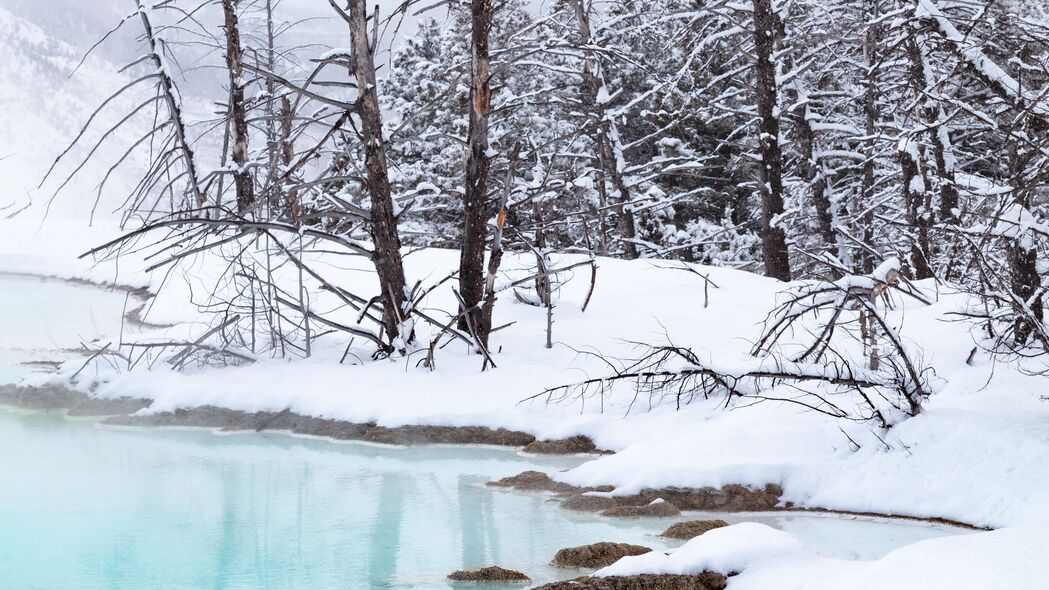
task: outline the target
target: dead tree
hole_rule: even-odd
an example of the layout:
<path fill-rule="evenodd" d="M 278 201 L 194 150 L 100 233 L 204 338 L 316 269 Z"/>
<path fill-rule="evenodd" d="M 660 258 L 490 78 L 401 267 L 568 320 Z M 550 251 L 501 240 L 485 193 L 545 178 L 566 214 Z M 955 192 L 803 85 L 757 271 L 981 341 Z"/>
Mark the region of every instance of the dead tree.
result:
<path fill-rule="evenodd" d="M 158 91 L 163 98 L 166 105 L 177 148 L 182 157 L 185 168 L 187 191 L 194 199 L 197 207 L 205 206 L 207 199 L 201 187 L 193 152 L 186 130 L 179 100 L 171 77 L 165 66 L 160 42 L 155 34 L 147 9 L 143 5 L 141 0 L 136 0 L 139 15 L 143 28 L 144 36 L 149 48 L 149 55 L 159 79 Z"/>
<path fill-rule="evenodd" d="M 753 0 L 753 31 L 756 51 L 755 74 L 755 92 L 758 117 L 761 160 L 759 172 L 761 209 L 761 230 L 762 248 L 766 275 L 784 281 L 791 281 L 791 271 L 784 229 L 779 226 L 777 218 L 784 212 L 783 161 L 782 149 L 780 145 L 780 121 L 775 60 L 775 32 L 779 30 L 778 19 L 772 7 L 772 0 Z"/>
<path fill-rule="evenodd" d="M 237 211 L 243 215 L 254 204 L 254 183 L 252 175 L 248 168 L 249 144 L 247 114 L 245 106 L 245 91 L 243 81 L 243 51 L 237 11 L 240 0 L 222 0 L 226 41 L 225 59 L 228 72 L 229 88 L 228 123 L 232 138 L 231 152 L 234 169 L 232 173 L 235 182 Z"/>
<path fill-rule="evenodd" d="M 911 234 L 910 255 L 909 260 L 912 277 L 916 279 L 926 279 L 934 276 L 929 259 L 930 254 L 929 241 L 929 228 L 933 224 L 931 196 L 925 172 L 922 167 L 920 148 L 914 140 L 905 140 L 901 142 L 898 154 L 902 174 L 901 181 L 901 197 L 906 210 L 906 221 Z"/>
<path fill-rule="evenodd" d="M 860 193 L 856 211 L 863 211 L 859 221 L 862 227 L 862 243 L 870 245 L 874 239 L 874 210 L 876 175 L 876 152 L 877 126 L 880 115 L 878 101 L 880 96 L 879 75 L 881 56 L 882 26 L 879 20 L 881 13 L 880 0 L 868 0 L 866 14 L 869 23 L 863 36 L 863 82 L 864 92 L 862 102 L 864 122 L 864 134 L 863 141 L 864 155 Z M 860 250 L 859 273 L 868 274 L 874 270 L 874 257 L 867 248 Z"/>
<path fill-rule="evenodd" d="M 381 289 L 383 305 L 383 324 L 390 341 L 402 349 L 415 338 L 409 321 L 410 310 L 400 249 L 401 245 L 388 174 L 385 148 L 382 132 L 382 117 L 379 102 L 373 50 L 369 41 L 366 0 L 351 0 L 347 11 L 339 10 L 350 26 L 352 48 L 351 67 L 358 89 L 358 111 L 361 121 L 361 134 L 365 152 L 365 165 L 367 172 L 367 186 L 370 197 L 370 228 L 374 246 L 373 259 Z"/>
<path fill-rule="evenodd" d="M 485 281 L 484 261 L 487 232 L 487 213 L 488 185 L 491 163 L 488 130 L 492 96 L 489 67 L 489 36 L 492 25 L 494 8 L 492 0 L 471 0 L 471 78 L 465 190 L 463 205 L 463 230 L 459 272 L 459 290 L 464 312 L 459 321 L 459 329 L 473 332 L 481 346 L 486 346 L 491 328 L 490 317 L 486 323 L 480 308 L 484 297 Z"/>

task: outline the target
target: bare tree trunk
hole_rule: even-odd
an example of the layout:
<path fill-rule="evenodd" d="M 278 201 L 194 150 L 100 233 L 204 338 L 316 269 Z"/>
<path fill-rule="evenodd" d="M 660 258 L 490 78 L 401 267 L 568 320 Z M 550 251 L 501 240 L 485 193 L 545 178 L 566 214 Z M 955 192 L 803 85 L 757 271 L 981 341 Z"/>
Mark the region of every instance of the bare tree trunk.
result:
<path fill-rule="evenodd" d="M 493 313 L 496 296 L 495 284 L 501 262 L 504 252 L 502 243 L 505 224 L 509 213 L 509 199 L 512 188 L 512 181 L 519 148 L 519 144 L 515 144 L 509 156 L 504 189 L 498 208 L 496 225 L 492 238 L 491 253 L 489 257 L 485 285 L 485 293 L 480 315 L 481 319 L 480 326 L 487 331 L 477 334 L 482 346 L 487 347 L 491 330 Z"/>
<path fill-rule="evenodd" d="M 1033 335 L 1040 340 L 1043 347 L 1049 346 L 1049 342 L 1044 341 L 1044 297 L 1039 266 L 1037 245 L 1026 236 L 1022 234 L 1012 239 L 1006 247 L 1007 258 L 1009 269 L 1010 288 L 1017 301 L 1013 303 L 1014 312 L 1013 331 L 1013 343 L 1019 347 L 1026 346 Z M 1039 180 L 1027 178 L 1026 172 L 1036 151 L 1015 146 L 1010 151 L 1010 167 L 1013 173 L 1010 183 L 1013 187 L 1013 200 L 1016 205 L 1028 210 L 1033 204 L 1035 190 L 1030 187 L 1042 184 Z"/>
<path fill-rule="evenodd" d="M 911 270 L 915 279 L 932 278 L 933 274 L 928 258 L 929 248 L 928 233 L 929 219 L 928 187 L 920 169 L 920 156 L 915 145 L 912 150 L 908 145 L 898 152 L 902 174 L 902 196 L 907 209 L 906 218 L 909 228 L 913 230 L 910 259 Z"/>
<path fill-rule="evenodd" d="M 248 128 L 245 104 L 245 95 L 243 83 L 242 51 L 237 12 L 238 0 L 222 0 L 225 25 L 226 43 L 226 61 L 230 86 L 228 112 L 232 133 L 232 158 L 235 169 L 233 173 L 236 191 L 237 212 L 243 213 L 250 209 L 254 200 L 252 175 L 246 168 L 248 157 Z"/>
<path fill-rule="evenodd" d="M 792 280 L 785 233 L 774 220 L 784 212 L 782 171 L 783 163 L 780 142 L 780 124 L 778 112 L 776 70 L 773 58 L 775 49 L 774 36 L 778 29 L 777 18 L 772 9 L 772 0 L 753 0 L 753 16 L 755 45 L 757 56 L 755 67 L 756 99 L 759 120 L 761 155 L 760 177 L 762 246 L 766 275 L 785 281 Z"/>
<path fill-rule="evenodd" d="M 599 191 L 603 202 L 606 196 L 605 182 L 610 180 L 616 193 L 617 213 L 617 223 L 624 257 L 634 260 L 639 256 L 635 242 L 636 232 L 633 210 L 629 207 L 630 193 L 623 177 L 623 156 L 617 131 L 608 115 L 606 106 L 601 97 L 607 95 L 599 61 L 589 56 L 584 61 L 583 78 L 584 100 L 594 121 L 595 132 L 593 138 L 598 147 L 599 165 Z M 590 6 L 588 0 L 573 0 L 579 32 L 579 45 L 586 48 L 591 42 L 591 32 L 589 20 Z M 600 205 L 601 227 L 605 229 L 604 215 L 605 201 Z"/>
<path fill-rule="evenodd" d="M 489 65 L 489 37 L 493 16 L 493 0 L 471 0 L 472 28 L 471 48 L 472 60 L 467 164 L 466 168 L 462 243 L 459 272 L 460 293 L 466 313 L 459 319 L 459 328 L 467 331 L 472 325 L 480 342 L 485 343 L 491 325 L 482 325 L 483 319 L 480 307 L 484 294 L 484 263 L 486 236 L 488 182 L 491 162 L 488 139 L 488 120 L 491 109 L 491 95 Z"/>
<path fill-rule="evenodd" d="M 791 98 L 792 102 L 799 103 L 793 114 L 795 131 L 797 136 L 800 165 L 799 172 L 808 185 L 811 201 L 815 210 L 817 230 L 827 252 L 835 253 L 837 240 L 833 225 L 833 214 L 829 195 L 830 187 L 826 176 L 821 169 L 822 164 L 816 160 L 816 136 L 808 116 L 810 112 L 805 103 L 805 97 L 797 90 L 793 90 Z"/>
<path fill-rule="evenodd" d="M 876 137 L 879 112 L 877 101 L 879 94 L 878 65 L 880 58 L 881 24 L 869 24 L 863 39 L 864 63 L 867 69 L 865 77 L 864 112 L 864 157 L 860 196 L 857 210 L 864 212 L 861 218 L 863 244 L 870 247 L 873 241 L 874 212 L 873 207 L 876 176 Z M 872 253 L 866 247 L 860 250 L 860 260 L 859 269 L 862 274 L 870 274 L 875 269 L 875 263 Z M 869 21 L 875 21 L 880 15 L 880 0 L 871 0 L 867 16 Z"/>
<path fill-rule="evenodd" d="M 287 95 L 281 97 L 279 146 L 280 150 L 281 161 L 285 167 L 291 166 L 295 155 L 292 137 L 294 118 L 291 100 Z M 292 188 L 287 190 L 286 199 L 288 215 L 293 225 L 299 226 L 301 222 L 301 205 L 297 189 Z"/>
<path fill-rule="evenodd" d="M 352 68 L 359 92 L 358 104 L 361 121 L 361 132 L 365 150 L 365 163 L 370 200 L 370 226 L 374 249 L 373 260 L 379 279 L 383 303 L 383 324 L 390 342 L 402 347 L 411 342 L 415 335 L 409 330 L 406 334 L 404 329 L 408 314 L 404 272 L 400 250 L 401 246 L 388 175 L 385 148 L 382 136 L 382 119 L 378 98 L 374 59 L 368 37 L 366 0 L 351 0 L 348 10 L 352 48 Z"/>
<path fill-rule="evenodd" d="M 265 80 L 266 96 L 266 132 L 268 168 L 266 193 L 267 205 L 271 216 L 273 211 L 279 211 L 282 199 L 280 187 L 276 186 L 280 178 L 280 165 L 283 161 L 282 157 L 283 145 L 281 133 L 283 129 L 282 111 L 278 105 L 282 105 L 284 96 L 278 99 L 276 81 L 268 75 Z M 265 0 L 264 9 L 265 13 L 266 29 L 265 66 L 267 72 L 275 73 L 277 68 L 276 45 L 276 37 L 273 8 L 273 0 Z"/>
<path fill-rule="evenodd" d="M 206 196 L 201 189 L 194 159 L 194 154 L 188 140 L 182 116 L 181 109 L 174 90 L 174 84 L 165 68 L 148 13 L 141 0 L 137 0 L 138 11 L 144 30 L 144 36 L 149 46 L 150 56 L 160 80 L 160 88 L 168 109 L 169 116 L 188 177 L 188 191 L 196 201 L 196 206 L 201 207 L 206 204 Z"/>

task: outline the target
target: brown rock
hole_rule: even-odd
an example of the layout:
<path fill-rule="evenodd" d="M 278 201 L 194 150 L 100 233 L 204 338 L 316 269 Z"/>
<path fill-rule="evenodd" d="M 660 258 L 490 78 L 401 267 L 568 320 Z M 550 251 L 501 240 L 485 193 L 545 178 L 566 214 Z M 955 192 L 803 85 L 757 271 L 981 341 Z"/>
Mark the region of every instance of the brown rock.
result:
<path fill-rule="evenodd" d="M 665 488 L 656 490 L 650 489 L 644 490 L 638 495 L 647 502 L 658 498 L 662 498 L 683 510 L 699 510 L 732 512 L 751 511 L 769 511 L 778 509 L 779 497 L 784 493 L 780 485 L 768 484 L 763 488 L 753 489 L 737 484 L 729 484 L 719 489 L 710 487 L 698 488 Z"/>
<path fill-rule="evenodd" d="M 673 524 L 662 533 L 661 536 L 673 539 L 688 540 L 698 536 L 716 528 L 728 526 L 727 522 L 720 519 L 714 520 L 697 520 L 681 522 Z"/>
<path fill-rule="evenodd" d="M 600 452 L 590 438 L 586 436 L 579 435 L 564 439 L 546 440 L 537 440 L 526 445 L 522 450 L 527 453 L 542 454 L 563 454 L 596 453 Z"/>
<path fill-rule="evenodd" d="M 492 482 L 488 482 L 487 486 L 509 488 L 521 491 L 543 491 L 559 493 L 569 493 L 577 491 L 577 488 L 569 484 L 554 481 L 546 473 L 529 470 L 516 475 L 507 477 Z"/>
<path fill-rule="evenodd" d="M 647 517 L 670 517 L 679 515 L 682 512 L 677 507 L 670 503 L 665 501 L 656 501 L 642 506 L 625 505 L 627 506 L 618 506 L 602 511 L 600 515 L 610 517 L 634 518 Z"/>
<path fill-rule="evenodd" d="M 611 565 L 623 557 L 640 555 L 652 551 L 649 547 L 624 543 L 600 542 L 594 544 L 562 549 L 556 554 L 553 560 L 553 564 L 559 567 L 575 567 L 596 569 Z"/>
<path fill-rule="evenodd" d="M 532 590 L 725 590 L 727 583 L 725 576 L 711 572 L 704 572 L 698 575 L 656 575 L 652 574 L 635 576 L 613 576 L 601 578 L 589 577 L 580 578 L 573 580 L 548 584 L 536 588 Z"/>
<path fill-rule="evenodd" d="M 464 570 L 456 571 L 449 575 L 448 579 L 456 581 L 485 582 L 527 582 L 531 579 L 526 575 L 520 572 L 503 568 L 498 566 L 491 566 L 473 570 Z"/>
<path fill-rule="evenodd" d="M 611 509 L 620 505 L 619 501 L 614 497 L 583 494 L 577 494 L 568 498 L 561 503 L 562 508 L 570 510 L 588 512 L 599 512 Z"/>

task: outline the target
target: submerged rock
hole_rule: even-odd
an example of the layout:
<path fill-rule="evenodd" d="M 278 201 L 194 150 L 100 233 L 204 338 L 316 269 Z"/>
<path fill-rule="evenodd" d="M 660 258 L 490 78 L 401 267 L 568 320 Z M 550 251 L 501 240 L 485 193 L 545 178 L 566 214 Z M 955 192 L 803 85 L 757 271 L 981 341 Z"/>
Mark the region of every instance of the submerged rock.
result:
<path fill-rule="evenodd" d="M 667 528 L 660 536 L 673 539 L 688 540 L 714 529 L 728 526 L 727 522 L 720 519 L 714 520 L 699 520 L 687 521 L 676 523 Z"/>
<path fill-rule="evenodd" d="M 474 570 L 464 570 L 456 571 L 449 575 L 448 579 L 455 581 L 484 582 L 527 582 L 531 579 L 526 575 L 520 572 L 503 568 L 498 566 L 490 566 Z"/>
<path fill-rule="evenodd" d="M 611 565 L 623 557 L 641 555 L 653 551 L 647 547 L 624 543 L 600 542 L 592 544 L 561 549 L 554 557 L 553 564 L 559 567 L 575 567 L 597 569 Z"/>
<path fill-rule="evenodd" d="M 662 575 L 650 574 L 634 576 L 585 577 L 572 580 L 547 584 L 532 590 L 724 590 L 728 584 L 725 576 L 714 572 L 704 572 L 698 575 Z"/>
<path fill-rule="evenodd" d="M 488 482 L 487 486 L 509 488 L 521 491 L 539 491 L 561 493 L 569 493 L 577 491 L 576 487 L 569 484 L 554 481 L 546 473 L 530 470 L 513 476 L 509 476 L 495 481 Z"/>
<path fill-rule="evenodd" d="M 578 435 L 563 439 L 545 440 L 537 440 L 525 446 L 522 450 L 527 453 L 542 454 L 566 454 L 589 453 L 603 453 L 604 451 L 599 450 L 588 436 Z"/>
<path fill-rule="evenodd" d="M 670 517 L 679 515 L 682 512 L 674 505 L 661 499 L 657 499 L 648 504 L 638 506 L 630 505 L 620 506 L 602 511 L 600 515 L 610 517 L 632 518 L 651 517 Z"/>

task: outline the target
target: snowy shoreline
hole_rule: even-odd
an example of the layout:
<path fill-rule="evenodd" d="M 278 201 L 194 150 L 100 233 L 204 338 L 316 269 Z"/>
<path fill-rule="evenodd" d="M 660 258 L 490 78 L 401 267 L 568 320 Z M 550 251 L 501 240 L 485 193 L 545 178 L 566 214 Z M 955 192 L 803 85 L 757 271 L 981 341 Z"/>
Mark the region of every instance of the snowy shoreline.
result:
<path fill-rule="evenodd" d="M 542 442 L 556 448 L 569 440 L 539 440 L 529 433 L 482 427 L 427 425 L 409 425 L 393 428 L 335 420 L 323 420 L 287 412 L 264 414 L 210 407 L 188 408 L 177 413 L 135 415 L 138 407 L 147 408 L 150 400 L 143 398 L 109 399 L 94 398 L 81 392 L 55 385 L 44 388 L 0 385 L 0 406 L 20 411 L 37 412 L 65 411 L 68 418 L 99 420 L 101 426 L 116 428 L 178 430 L 200 430 L 222 435 L 233 435 L 265 432 L 328 442 L 372 445 L 391 448 L 425 445 L 456 447 L 471 446 L 502 448 L 530 455 L 556 455 L 597 457 L 611 452 L 586 452 L 547 450 L 538 454 L 527 451 L 531 443 Z M 797 513 L 809 515 L 843 516 L 886 521 L 903 520 L 977 531 L 994 530 L 962 521 L 942 518 L 828 509 L 815 506 L 779 506 L 756 510 L 752 506 L 745 510 L 726 510 L 736 513 Z M 697 488 L 675 488 L 662 490 L 645 490 L 644 496 L 693 495 L 705 490 Z M 688 512 L 725 511 L 723 507 L 687 507 Z M 289 426 L 288 420 L 322 425 L 313 429 Z M 572 495 L 591 493 L 593 489 L 570 486 Z M 522 493 L 548 493 L 543 490 L 511 487 Z M 609 484 L 594 486 L 599 489 L 611 489 Z M 729 483 L 717 492 L 738 485 Z"/>

